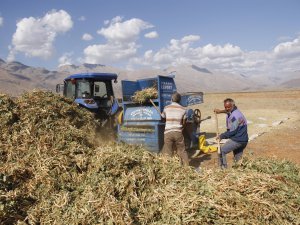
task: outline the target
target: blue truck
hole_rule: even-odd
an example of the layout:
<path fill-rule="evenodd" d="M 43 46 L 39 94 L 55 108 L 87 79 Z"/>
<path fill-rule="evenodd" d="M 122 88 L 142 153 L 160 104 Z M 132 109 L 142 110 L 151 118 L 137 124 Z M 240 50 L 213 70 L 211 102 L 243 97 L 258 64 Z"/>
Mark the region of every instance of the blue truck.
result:
<path fill-rule="evenodd" d="M 135 81 L 121 80 L 122 92 L 122 103 L 120 106 L 114 94 L 112 82 L 117 82 L 117 74 L 111 73 L 79 73 L 71 75 L 64 79 L 64 84 L 57 84 L 56 91 L 59 92 L 63 89 L 63 95 L 72 99 L 81 107 L 83 107 L 95 113 L 96 118 L 98 118 L 103 126 L 111 128 L 117 133 L 117 138 L 119 142 L 124 142 L 128 144 L 143 145 L 147 150 L 157 153 L 162 149 L 164 141 L 164 134 L 165 122 L 161 117 L 161 113 L 165 107 L 171 103 L 171 96 L 177 90 L 176 85 L 174 80 L 174 76 L 166 76 L 158 75 L 152 78 L 140 79 Z M 201 113 L 199 109 L 191 110 L 190 106 L 203 103 L 203 92 L 189 92 L 181 94 L 182 96 L 180 104 L 187 108 L 187 122 L 184 131 L 186 146 L 188 148 L 198 145 L 197 135 L 199 133 L 201 118 Z M 149 87 L 155 87 L 157 90 L 157 98 L 142 104 L 132 100 L 135 93 Z M 116 127 L 115 121 L 119 121 Z"/>
<path fill-rule="evenodd" d="M 74 99 L 75 103 L 82 107 L 87 109 L 90 111 L 95 113 L 96 118 L 100 120 L 103 126 L 107 124 L 112 125 L 111 121 L 114 116 L 120 109 L 117 99 L 115 97 L 113 89 L 112 82 L 116 83 L 118 78 L 117 74 L 113 73 L 79 73 L 68 76 L 64 80 L 64 84 L 56 84 L 56 92 L 60 92 L 63 88 L 63 95 L 69 98 Z"/>
<path fill-rule="evenodd" d="M 134 81 L 123 80 L 121 84 L 122 88 L 122 97 L 123 117 L 121 122 L 118 126 L 118 141 L 127 143 L 128 144 L 136 144 L 143 145 L 149 151 L 157 153 L 162 149 L 164 141 L 164 131 L 165 123 L 162 119 L 160 114 L 163 110 L 165 106 L 171 104 L 171 97 L 174 92 L 177 91 L 176 85 L 173 76 L 163 76 L 159 75 L 153 78 L 142 79 Z M 182 94 L 181 105 L 187 108 L 187 125 L 185 131 L 186 146 L 189 148 L 198 143 L 196 135 L 199 130 L 199 125 L 201 121 L 201 114 L 199 109 L 193 110 L 188 107 L 193 105 L 203 103 L 203 92 L 190 92 Z M 142 104 L 133 101 L 133 97 L 135 93 L 149 87 L 153 87 L 157 88 L 157 98 Z"/>

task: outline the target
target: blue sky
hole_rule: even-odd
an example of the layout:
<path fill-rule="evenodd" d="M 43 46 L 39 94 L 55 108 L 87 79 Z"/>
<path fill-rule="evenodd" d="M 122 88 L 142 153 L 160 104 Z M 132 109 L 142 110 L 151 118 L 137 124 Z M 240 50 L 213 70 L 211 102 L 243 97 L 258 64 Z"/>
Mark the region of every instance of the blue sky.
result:
<path fill-rule="evenodd" d="M 118 67 L 126 69 L 149 68 L 164 68 L 184 64 L 193 64 L 213 70 L 218 70 L 234 73 L 252 74 L 279 73 L 300 70 L 300 0 L 184 0 L 88 0 L 84 1 L 66 0 L 0 0 L 0 58 L 9 61 L 19 61 L 27 65 L 55 70 L 60 65 L 68 64 L 95 63 Z"/>

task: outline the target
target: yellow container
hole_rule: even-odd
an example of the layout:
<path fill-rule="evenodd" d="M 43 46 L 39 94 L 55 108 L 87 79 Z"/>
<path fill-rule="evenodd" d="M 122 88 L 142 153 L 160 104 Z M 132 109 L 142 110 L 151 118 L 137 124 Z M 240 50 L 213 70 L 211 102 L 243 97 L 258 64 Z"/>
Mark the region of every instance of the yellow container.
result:
<path fill-rule="evenodd" d="M 199 138 L 199 147 L 200 151 L 205 145 L 206 141 L 205 135 L 200 135 Z"/>
<path fill-rule="evenodd" d="M 204 153 L 209 153 L 217 151 L 217 147 L 213 146 L 205 146 L 206 144 L 206 140 L 205 135 L 200 135 L 199 138 L 199 149 Z"/>

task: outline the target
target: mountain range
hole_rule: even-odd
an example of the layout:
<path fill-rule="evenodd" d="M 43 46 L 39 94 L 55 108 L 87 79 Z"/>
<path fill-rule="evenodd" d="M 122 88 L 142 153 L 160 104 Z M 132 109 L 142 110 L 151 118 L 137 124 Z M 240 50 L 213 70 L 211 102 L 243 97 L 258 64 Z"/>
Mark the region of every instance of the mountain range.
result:
<path fill-rule="evenodd" d="M 235 74 L 210 70 L 207 68 L 202 68 L 196 65 L 185 65 L 170 67 L 163 70 L 156 69 L 132 70 L 126 70 L 100 64 L 89 64 L 85 63 L 81 65 L 67 65 L 58 67 L 56 71 L 50 71 L 44 68 L 27 66 L 19 62 L 6 62 L 0 58 L 0 93 L 8 94 L 12 96 L 17 96 L 21 94 L 25 91 L 29 91 L 33 89 L 44 89 L 54 91 L 56 84 L 62 83 L 64 78 L 71 74 L 86 72 L 109 72 L 118 74 L 118 80 L 133 80 L 171 74 L 175 75 L 175 80 L 178 91 L 182 93 L 191 91 L 214 92 L 228 92 L 249 91 L 283 89 L 300 88 L 300 71 L 294 71 L 286 74 L 280 77 L 270 77 L 262 75 L 252 76 L 248 76 L 244 74 Z M 114 86 L 116 95 L 120 98 L 121 88 L 121 81 Z"/>

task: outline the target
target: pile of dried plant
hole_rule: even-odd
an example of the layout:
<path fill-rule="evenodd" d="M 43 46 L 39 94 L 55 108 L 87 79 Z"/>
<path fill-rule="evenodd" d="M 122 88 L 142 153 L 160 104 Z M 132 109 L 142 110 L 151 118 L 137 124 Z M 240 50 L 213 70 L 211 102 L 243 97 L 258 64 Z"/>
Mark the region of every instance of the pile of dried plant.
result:
<path fill-rule="evenodd" d="M 300 224 L 300 185 L 299 168 L 290 162 L 260 159 L 255 161 L 247 159 L 232 169 L 224 170 L 204 170 L 197 174 L 191 167 L 182 167 L 178 159 L 154 155 L 137 146 L 130 146 L 112 143 L 100 146 L 95 140 L 95 123 L 91 114 L 78 108 L 66 99 L 52 94 L 39 92 L 27 94 L 13 103 L 8 100 L 1 104 L 0 119 L 9 115 L 9 110 L 1 110 L 5 108 L 10 109 L 18 116 L 6 125 L 10 129 L 5 129 L 7 140 L 1 139 L 0 148 L 0 224 L 166 224 Z"/>
<path fill-rule="evenodd" d="M 18 119 L 17 111 L 16 107 L 17 107 L 15 103 L 6 95 L 2 94 L 0 94 L 0 143 L 6 142 L 6 140 L 10 138 L 11 129 L 10 128 L 13 123 Z M 0 158 L 3 157 L 5 157 L 0 154 Z"/>
<path fill-rule="evenodd" d="M 96 124 L 92 114 L 72 103 L 72 101 L 63 97 L 57 96 L 50 92 L 44 92 L 38 91 L 25 94 L 14 102 L 7 96 L 1 94 L 0 111 L 1 130 L 0 155 L 0 224 L 9 223 L 19 218 L 23 218 L 27 214 L 27 210 L 40 199 L 38 192 L 45 191 L 45 194 L 51 194 L 52 190 L 50 191 L 42 188 L 45 183 L 49 182 L 57 187 L 60 182 L 65 182 L 61 172 L 64 171 L 72 175 L 71 170 L 84 169 L 86 162 L 81 159 L 80 154 L 89 154 L 90 148 L 94 146 Z"/>
<path fill-rule="evenodd" d="M 150 99 L 157 99 L 158 97 L 158 92 L 156 87 L 148 87 L 150 88 L 145 88 L 139 91 L 136 91 L 133 96 L 132 99 L 132 101 L 142 104 L 149 102 Z"/>

